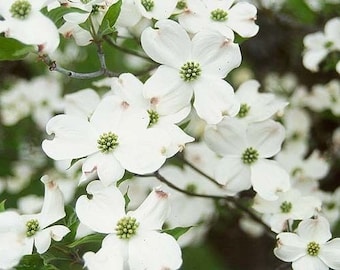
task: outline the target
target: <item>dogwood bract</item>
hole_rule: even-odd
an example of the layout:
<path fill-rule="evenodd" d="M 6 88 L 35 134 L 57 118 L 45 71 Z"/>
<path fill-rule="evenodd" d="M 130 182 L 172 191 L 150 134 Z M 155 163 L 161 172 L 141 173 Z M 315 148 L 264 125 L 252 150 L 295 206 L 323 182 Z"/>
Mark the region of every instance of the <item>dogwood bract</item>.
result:
<path fill-rule="evenodd" d="M 91 200 L 85 195 L 80 196 L 76 204 L 76 212 L 81 222 L 93 230 L 97 232 L 108 234 L 104 239 L 100 250 L 95 255 L 93 252 L 85 253 L 84 257 L 86 265 L 94 264 L 100 266 L 91 268 L 91 270 L 102 269 L 104 265 L 108 265 L 113 258 L 104 257 L 107 253 L 116 254 L 115 260 L 120 261 L 120 256 L 123 257 L 124 265 L 124 269 L 136 270 L 143 269 L 157 270 L 158 269 L 178 269 L 181 265 L 182 261 L 181 256 L 181 250 L 175 239 L 168 234 L 160 232 L 163 224 L 169 214 L 170 206 L 168 200 L 168 194 L 158 188 L 154 189 L 141 205 L 134 211 L 125 212 L 125 200 L 119 189 L 113 186 L 106 187 L 99 181 L 92 181 L 87 187 L 87 191 L 91 196 Z M 104 256 L 102 263 L 99 262 Z"/>

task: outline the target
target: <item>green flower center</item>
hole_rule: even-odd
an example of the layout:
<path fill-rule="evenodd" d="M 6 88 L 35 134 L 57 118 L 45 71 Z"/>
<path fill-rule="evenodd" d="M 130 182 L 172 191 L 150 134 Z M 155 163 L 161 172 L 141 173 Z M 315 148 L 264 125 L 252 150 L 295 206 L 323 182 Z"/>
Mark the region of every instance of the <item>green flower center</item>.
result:
<path fill-rule="evenodd" d="M 244 164 L 249 165 L 250 165 L 256 162 L 258 159 L 259 154 L 257 150 L 251 147 L 250 147 L 246 149 L 242 155 L 242 158 L 241 158 Z"/>
<path fill-rule="evenodd" d="M 15 18 L 23 20 L 27 18 L 31 11 L 31 5 L 29 1 L 25 0 L 17 0 L 11 5 L 10 10 L 11 13 L 13 18 Z"/>
<path fill-rule="evenodd" d="M 147 111 L 149 115 L 149 124 L 148 126 L 150 127 L 154 125 L 158 122 L 159 118 L 159 114 L 155 111 L 153 110 L 149 110 Z"/>
<path fill-rule="evenodd" d="M 281 212 L 284 213 L 289 213 L 291 211 L 292 207 L 292 203 L 290 202 L 284 201 L 280 206 Z"/>
<path fill-rule="evenodd" d="M 181 78 L 185 81 L 192 81 L 196 79 L 201 75 L 201 71 L 200 64 L 191 61 L 186 63 L 181 67 L 180 72 L 180 74 Z"/>
<path fill-rule="evenodd" d="M 152 0 L 142 0 L 141 3 L 145 9 L 147 11 L 151 11 L 153 9 L 154 5 L 154 1 Z"/>
<path fill-rule="evenodd" d="M 242 118 L 246 117 L 248 114 L 250 110 L 250 106 L 244 103 L 245 104 L 241 104 L 239 112 L 237 116 L 237 117 Z"/>
<path fill-rule="evenodd" d="M 104 133 L 101 135 L 97 141 L 97 146 L 99 150 L 103 153 L 108 153 L 114 150 L 118 145 L 118 136 L 115 134 L 111 132 L 107 132 L 109 133 Z"/>
<path fill-rule="evenodd" d="M 187 6 L 186 1 L 178 1 L 176 7 L 178 9 L 182 10 L 186 8 Z"/>
<path fill-rule="evenodd" d="M 86 4 L 87 4 L 92 0 L 81 0 L 81 3 Z"/>
<path fill-rule="evenodd" d="M 127 216 L 121 219 L 117 222 L 116 231 L 116 235 L 121 239 L 129 239 L 134 235 L 135 235 L 137 230 L 139 226 L 139 223 L 137 222 L 135 218 Z"/>
<path fill-rule="evenodd" d="M 37 230 L 38 232 L 40 228 L 39 223 L 37 219 L 33 219 L 26 222 L 26 236 L 29 237 L 30 237 L 36 234 Z"/>
<path fill-rule="evenodd" d="M 216 9 L 212 11 L 211 12 L 211 19 L 214 21 L 222 22 L 227 20 L 228 13 L 224 10 L 219 8 L 217 9 Z"/>
<path fill-rule="evenodd" d="M 311 256 L 317 256 L 320 250 L 320 245 L 317 243 L 313 241 L 313 242 L 308 243 L 307 248 L 307 253 Z"/>

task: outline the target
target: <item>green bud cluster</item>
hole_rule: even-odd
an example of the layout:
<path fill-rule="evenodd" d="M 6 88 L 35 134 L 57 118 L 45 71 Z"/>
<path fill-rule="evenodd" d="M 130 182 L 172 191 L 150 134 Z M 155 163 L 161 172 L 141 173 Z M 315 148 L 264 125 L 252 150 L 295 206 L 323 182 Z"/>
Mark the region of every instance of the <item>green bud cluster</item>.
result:
<path fill-rule="evenodd" d="M 242 158 L 243 163 L 247 165 L 250 165 L 254 163 L 258 160 L 259 154 L 257 150 L 252 147 L 250 147 L 246 149 L 242 155 L 241 160 Z"/>
<path fill-rule="evenodd" d="M 97 146 L 99 150 L 103 153 L 108 153 L 114 150 L 118 145 L 118 136 L 115 134 L 111 132 L 107 132 L 109 133 L 103 133 L 99 138 L 97 141 Z"/>
<path fill-rule="evenodd" d="M 11 5 L 10 10 L 11 13 L 13 18 L 15 18 L 23 20 L 27 18 L 31 11 L 31 7 L 32 7 L 30 2 L 26 0 L 17 0 Z"/>
<path fill-rule="evenodd" d="M 30 237 L 36 234 L 37 230 L 38 232 L 40 228 L 39 223 L 37 219 L 33 219 L 26 222 L 26 233 L 27 237 Z"/>
<path fill-rule="evenodd" d="M 313 241 L 309 243 L 308 242 L 307 249 L 307 253 L 311 256 L 317 256 L 320 250 L 320 245 L 317 243 Z"/>
<path fill-rule="evenodd" d="M 216 9 L 212 11 L 211 12 L 211 19 L 215 21 L 222 22 L 227 20 L 228 14 L 225 10 L 219 8 L 217 9 Z"/>
<path fill-rule="evenodd" d="M 126 216 L 118 221 L 117 224 L 115 231 L 116 229 L 116 235 L 121 239 L 129 239 L 134 235 L 135 235 L 137 230 L 139 226 L 139 224 L 136 220 L 136 219 L 132 217 Z"/>
<path fill-rule="evenodd" d="M 201 71 L 200 64 L 192 61 L 186 63 L 181 67 L 180 74 L 181 78 L 185 81 L 192 81 L 196 79 L 201 75 Z"/>

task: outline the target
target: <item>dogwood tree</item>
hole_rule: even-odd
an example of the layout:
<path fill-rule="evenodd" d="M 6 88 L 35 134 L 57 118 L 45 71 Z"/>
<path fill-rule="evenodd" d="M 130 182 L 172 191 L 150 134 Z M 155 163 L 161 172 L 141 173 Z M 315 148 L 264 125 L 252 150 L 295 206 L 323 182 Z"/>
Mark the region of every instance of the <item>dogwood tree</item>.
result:
<path fill-rule="evenodd" d="M 9 0 L 0 2 L 0 154 L 0 268 L 5 270 L 16 269 L 160 270 L 169 269 L 340 269 L 340 222 L 339 183 L 340 141 L 339 137 L 340 75 L 340 1 L 189 0 Z M 250 246 L 256 240 L 256 250 Z"/>

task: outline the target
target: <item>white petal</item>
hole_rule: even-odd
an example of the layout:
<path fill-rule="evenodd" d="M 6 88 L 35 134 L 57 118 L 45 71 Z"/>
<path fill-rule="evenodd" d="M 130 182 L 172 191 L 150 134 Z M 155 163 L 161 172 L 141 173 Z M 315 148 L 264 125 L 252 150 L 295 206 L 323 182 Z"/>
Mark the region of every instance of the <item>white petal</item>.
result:
<path fill-rule="evenodd" d="M 119 78 L 113 78 L 112 81 L 111 90 L 125 101 L 130 104 L 143 108 L 147 108 L 147 103 L 144 97 L 143 96 L 143 83 L 136 77 L 133 74 L 129 73 L 124 73 L 119 76 Z"/>
<path fill-rule="evenodd" d="M 34 238 L 35 247 L 36 247 L 38 253 L 41 254 L 46 252 L 50 246 L 51 242 L 50 228 L 48 228 L 41 231 L 37 232 Z"/>
<path fill-rule="evenodd" d="M 26 230 L 26 228 L 24 220 L 17 212 L 10 210 L 6 210 L 8 211 L 1 212 L 0 215 L 0 234 L 3 233 L 10 232 L 8 231 L 19 233 L 24 233 Z"/>
<path fill-rule="evenodd" d="M 242 153 L 247 146 L 246 141 L 246 127 L 244 123 L 232 118 L 225 118 L 216 126 L 207 126 L 204 134 L 204 138 L 208 146 L 214 151 L 219 154 L 223 156 L 228 155 L 241 158 Z"/>
<path fill-rule="evenodd" d="M 42 229 L 53 223 L 63 218 L 66 214 L 64 210 L 64 200 L 63 195 L 56 182 L 55 182 L 50 178 L 46 175 L 41 178 L 41 180 L 44 184 L 45 190 L 43 206 L 41 212 L 39 216 L 39 224 Z"/>
<path fill-rule="evenodd" d="M 257 161 L 254 165 L 251 165 L 251 180 L 253 187 L 253 189 L 257 192 L 259 196 L 266 200 L 274 201 L 278 199 L 278 193 L 286 191 L 290 188 L 290 181 L 288 173 L 278 165 L 277 161 L 269 160 L 262 159 Z"/>
<path fill-rule="evenodd" d="M 85 260 L 84 266 L 89 270 L 111 270 L 113 269 L 118 270 L 122 270 L 124 269 L 123 265 L 124 261 L 122 256 L 120 250 L 116 249 L 117 250 L 112 250 L 108 248 L 101 248 L 97 253 L 91 252 L 86 252 L 83 256 L 84 262 Z"/>
<path fill-rule="evenodd" d="M 100 102 L 100 98 L 98 94 L 92 89 L 88 88 L 69 94 L 65 95 L 64 99 L 65 101 L 65 114 L 70 115 L 75 115 L 86 118 L 87 119 L 91 116 L 93 112 L 99 103 Z"/>
<path fill-rule="evenodd" d="M 177 23 L 171 20 L 160 20 L 155 25 L 158 29 L 147 28 L 143 32 L 141 36 L 141 43 L 144 50 L 148 55 L 152 59 L 157 62 L 163 64 L 179 69 L 185 62 L 189 60 L 191 47 L 191 42 L 189 37 L 185 30 Z"/>
<path fill-rule="evenodd" d="M 237 3 L 229 10 L 228 15 L 228 19 L 227 23 L 229 27 L 233 29 L 236 32 L 242 37 L 251 37 L 256 35 L 259 30 L 259 26 L 255 24 L 256 17 L 257 11 L 256 7 L 254 5 L 244 2 L 241 2 Z"/>
<path fill-rule="evenodd" d="M 250 168 L 242 163 L 241 158 L 237 157 L 236 158 L 230 157 L 225 157 L 219 161 L 215 169 L 215 177 L 218 182 L 223 185 L 223 190 L 225 190 L 227 195 L 233 196 L 237 194 L 238 192 L 249 189 L 251 187 L 250 176 Z"/>
<path fill-rule="evenodd" d="M 18 264 L 19 264 L 20 259 L 25 255 L 24 242 L 20 240 L 21 234 L 20 236 L 16 233 L 10 232 L 6 232 L 8 233 L 0 233 L 0 254 L 1 252 L 0 261 L 0 269 L 11 269 Z"/>
<path fill-rule="evenodd" d="M 328 220 L 321 216 L 316 217 L 318 218 L 312 219 L 307 219 L 300 222 L 297 231 L 298 235 L 302 238 L 307 242 L 311 242 L 314 241 L 320 244 L 322 244 L 329 240 L 331 238 L 330 225 L 328 221 Z"/>
<path fill-rule="evenodd" d="M 89 122 L 82 118 L 69 115 L 58 115 L 54 117 L 47 123 L 46 130 L 48 134 L 54 134 L 54 138 L 51 140 L 43 140 L 42 147 L 45 153 L 50 157 L 57 160 L 70 159 L 74 159 L 83 157 L 98 151 L 96 142 L 99 136 Z"/>
<path fill-rule="evenodd" d="M 139 0 L 135 1 L 135 2 L 139 8 L 139 9 L 143 16 L 149 19 L 153 18 L 157 20 L 168 19 L 175 9 L 176 8 L 177 0 L 171 0 L 167 1 L 161 0 L 155 0 L 153 1 L 154 5 L 152 9 L 150 11 L 146 11 L 142 4 L 141 5 L 142 0 Z"/>
<path fill-rule="evenodd" d="M 159 188 L 154 188 L 153 190 L 139 207 L 134 211 L 129 212 L 128 215 L 136 218 L 140 224 L 140 229 L 142 230 L 146 229 L 147 230 L 160 230 L 164 222 L 169 214 L 170 208 L 170 204 L 168 198 L 168 194 Z"/>
<path fill-rule="evenodd" d="M 130 270 L 135 270 L 146 269 L 150 270 L 169 269 L 179 269 L 182 263 L 181 250 L 178 244 L 173 237 L 164 233 L 152 232 L 146 232 L 141 235 L 137 235 L 130 240 L 129 251 L 129 262 Z"/>
<path fill-rule="evenodd" d="M 339 255 L 340 245 L 340 238 L 335 238 L 326 243 L 322 246 L 318 255 L 321 260 L 328 266 L 333 269 L 340 269 L 340 259 Z"/>
<path fill-rule="evenodd" d="M 240 105 L 236 97 L 235 97 L 233 89 L 230 84 L 225 81 L 221 79 L 201 78 L 194 86 L 194 91 L 195 95 L 194 106 L 198 115 L 209 124 L 216 124 L 220 122 L 224 116 L 235 116 L 239 111 Z"/>
<path fill-rule="evenodd" d="M 193 88 L 192 84 L 184 82 L 180 77 L 179 70 L 170 67 L 164 66 L 160 66 L 156 71 L 145 83 L 143 91 L 144 97 L 150 100 L 152 106 L 154 106 L 157 111 L 162 114 L 166 112 L 176 112 L 181 109 L 189 105 L 193 94 Z"/>
<path fill-rule="evenodd" d="M 303 256 L 305 257 L 302 257 L 296 261 L 292 263 L 292 266 L 294 270 L 307 270 L 305 269 L 312 270 L 329 270 L 328 266 L 321 261 L 318 257 L 307 256 Z"/>
<path fill-rule="evenodd" d="M 33 45 L 40 45 L 43 52 L 47 53 L 51 53 L 56 50 L 59 44 L 59 34 L 57 29 L 54 23 L 48 18 L 43 15 L 38 11 L 34 11 L 28 18 L 24 20 L 16 19 L 11 20 L 10 24 L 8 24 L 9 28 L 6 32 L 8 37 L 14 38 L 26 44 Z M 39 35 L 36 34 L 37 29 L 39 29 Z"/>
<path fill-rule="evenodd" d="M 247 132 L 247 136 L 248 144 L 254 148 L 259 152 L 259 156 L 267 158 L 272 156 L 276 154 L 280 151 L 282 142 L 285 138 L 285 130 L 283 126 L 278 122 L 271 120 L 266 120 L 258 123 L 254 123 L 248 126 Z"/>
<path fill-rule="evenodd" d="M 88 157 L 83 164 L 82 169 L 85 176 L 92 176 L 93 172 L 97 172 L 99 178 L 103 184 L 107 186 L 119 180 L 123 177 L 125 171 L 120 163 L 113 154 L 109 153 L 105 154 L 100 152 L 95 154 Z"/>
<path fill-rule="evenodd" d="M 291 262 L 296 260 L 306 255 L 306 243 L 297 235 L 293 233 L 288 233 L 284 232 L 277 235 L 277 246 L 274 250 L 274 254 L 280 259 L 286 262 Z"/>
<path fill-rule="evenodd" d="M 170 124 L 165 124 L 164 125 L 160 125 L 156 126 L 158 127 L 165 131 L 169 136 L 171 141 L 169 145 L 166 150 L 166 157 L 168 158 L 174 155 L 178 152 L 180 152 L 185 148 L 185 144 L 192 142 L 196 139 L 188 135 L 180 128 L 176 125 Z"/>
<path fill-rule="evenodd" d="M 144 131 L 140 131 L 137 136 L 137 134 L 132 134 L 128 139 L 126 136 L 124 143 L 122 142 L 119 148 L 115 149 L 115 155 L 118 161 L 121 163 L 122 167 L 129 171 L 134 173 L 141 174 L 151 173 L 157 170 L 162 166 L 166 159 L 166 150 L 171 142 L 170 137 L 163 130 L 154 128 L 150 128 Z"/>
<path fill-rule="evenodd" d="M 65 235 L 67 235 L 70 231 L 70 229 L 65 226 L 61 225 L 55 225 L 50 227 L 49 227 L 51 238 L 56 241 L 61 241 Z"/>
<path fill-rule="evenodd" d="M 148 118 L 147 114 L 144 110 L 140 108 L 136 108 L 128 104 L 121 98 L 117 96 L 111 95 L 103 98 L 96 109 L 92 116 L 90 120 L 91 124 L 95 125 L 96 129 L 101 133 L 110 131 L 116 134 L 120 134 L 119 133 L 121 126 L 125 124 L 130 126 L 130 130 L 148 126 Z M 107 120 L 110 119 L 110 121 Z"/>
<path fill-rule="evenodd" d="M 198 62 L 201 66 L 202 70 L 202 75 L 206 76 L 210 76 L 219 78 L 223 78 L 232 70 L 240 65 L 241 61 L 241 54 L 240 49 L 238 44 L 233 43 L 231 39 L 228 39 L 224 36 L 218 32 L 214 31 L 203 31 L 196 34 L 192 40 L 193 44 L 192 54 L 193 60 Z"/>
<path fill-rule="evenodd" d="M 76 204 L 76 212 L 78 217 L 80 221 L 93 230 L 97 232 L 106 233 L 114 233 L 117 222 L 119 219 L 125 216 L 124 207 L 125 209 L 125 202 L 123 196 L 117 188 L 113 186 L 106 187 L 99 181 L 92 181 L 87 187 L 88 194 L 93 197 L 90 199 L 85 195 L 80 196 Z"/>

